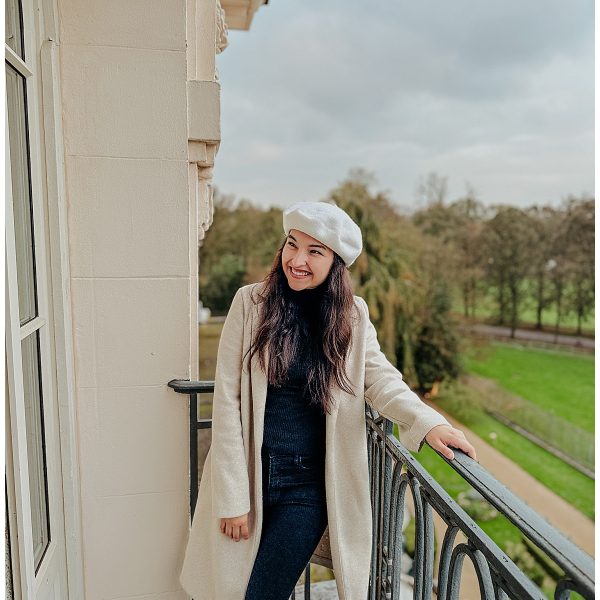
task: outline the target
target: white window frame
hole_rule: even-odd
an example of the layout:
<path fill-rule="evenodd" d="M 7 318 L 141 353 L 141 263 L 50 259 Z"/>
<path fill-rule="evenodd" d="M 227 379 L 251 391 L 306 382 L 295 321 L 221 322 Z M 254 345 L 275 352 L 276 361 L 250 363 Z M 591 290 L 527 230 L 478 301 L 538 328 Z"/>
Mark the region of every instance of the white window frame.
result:
<path fill-rule="evenodd" d="M 18 71 L 29 75 L 26 81 L 29 130 L 32 192 L 40 201 L 33 215 L 35 229 L 38 233 L 35 241 L 36 263 L 44 266 L 39 270 L 46 275 L 38 278 L 39 315 L 34 321 L 41 319 L 48 325 L 40 334 L 40 350 L 47 359 L 42 361 L 42 379 L 49 384 L 44 388 L 45 402 L 51 402 L 56 407 L 59 430 L 52 433 L 60 439 L 61 482 L 64 505 L 64 529 L 69 598 L 84 598 L 83 561 L 78 443 L 70 287 L 67 214 L 64 171 L 64 156 L 61 107 L 58 32 L 58 9 L 55 0 L 23 0 L 23 38 L 26 63 L 6 46 L 6 61 L 19 66 Z M 16 528 L 11 528 L 11 546 L 21 570 L 25 569 L 24 578 L 13 568 L 15 598 L 29 598 L 33 590 L 17 590 L 19 579 L 29 587 L 33 579 L 33 563 L 31 553 L 24 550 L 32 547 L 32 539 L 16 539 Z M 6 385 L 12 393 L 23 394 L 21 382 L 13 380 L 12 373 L 23 373 L 20 361 L 20 332 L 14 330 L 14 316 L 6 323 L 7 365 L 8 369 Z M 13 234 L 5 239 L 6 254 L 5 290 L 7 307 L 11 315 L 18 314 L 18 299 L 14 266 L 15 246 Z M 21 486 L 28 478 L 26 456 L 13 456 L 15 469 L 13 484 Z M 6 407 L 10 426 L 24 427 L 24 411 L 22 405 L 13 416 Z M 6 152 L 6 190 L 10 193 L 10 155 Z M 32 537 L 29 511 L 23 511 L 24 529 Z M 7 469 L 7 485 L 9 489 L 11 475 Z M 6 122 L 5 138 L 8 143 L 8 127 Z M 6 202 L 8 212 L 12 207 L 12 202 Z M 11 363 L 16 356 L 18 364 Z M 6 219 L 13 218 L 7 212 Z M 39 243 L 44 237 L 46 244 Z"/>

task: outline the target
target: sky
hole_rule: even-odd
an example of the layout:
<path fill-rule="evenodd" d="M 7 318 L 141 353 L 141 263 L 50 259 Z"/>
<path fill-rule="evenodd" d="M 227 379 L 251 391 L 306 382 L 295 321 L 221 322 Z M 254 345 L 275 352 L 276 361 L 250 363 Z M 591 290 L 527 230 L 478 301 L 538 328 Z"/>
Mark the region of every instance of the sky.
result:
<path fill-rule="evenodd" d="M 286 207 L 297 201 L 321 200 L 355 168 L 363 168 L 375 174 L 375 190 L 386 191 L 394 204 L 409 212 L 423 205 L 417 189 L 430 172 L 447 178 L 449 203 L 465 194 L 468 185 L 485 205 L 502 203 L 523 207 L 539 204 L 558 206 L 567 195 L 594 194 L 594 5 L 592 0 L 504 0 L 500 2 L 429 0 L 319 0 L 271 0 L 256 13 L 249 31 L 229 31 L 229 46 L 217 57 L 221 94 L 221 146 L 216 160 L 214 182 L 219 191 L 264 206 Z"/>

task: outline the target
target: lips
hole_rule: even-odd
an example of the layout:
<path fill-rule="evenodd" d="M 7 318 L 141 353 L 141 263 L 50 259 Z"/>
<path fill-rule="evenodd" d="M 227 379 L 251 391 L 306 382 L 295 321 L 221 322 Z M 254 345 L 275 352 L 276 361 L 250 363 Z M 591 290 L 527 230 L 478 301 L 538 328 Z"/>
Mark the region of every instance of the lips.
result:
<path fill-rule="evenodd" d="M 308 278 L 311 274 L 307 272 L 301 271 L 303 270 L 295 271 L 291 266 L 290 268 L 290 272 L 294 278 L 299 279 L 303 279 Z M 306 274 L 303 273 L 308 273 Z"/>

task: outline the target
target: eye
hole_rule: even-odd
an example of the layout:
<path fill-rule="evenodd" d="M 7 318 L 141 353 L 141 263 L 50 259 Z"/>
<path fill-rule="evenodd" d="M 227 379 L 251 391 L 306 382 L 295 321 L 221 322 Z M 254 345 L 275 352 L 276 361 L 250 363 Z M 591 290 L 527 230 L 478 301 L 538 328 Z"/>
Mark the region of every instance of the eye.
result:
<path fill-rule="evenodd" d="M 292 241 L 288 241 L 288 245 L 293 246 L 291 247 L 295 247 L 294 243 Z"/>
<path fill-rule="evenodd" d="M 322 256 L 322 253 L 317 250 L 313 250 L 313 252 L 315 252 L 317 254 Z"/>

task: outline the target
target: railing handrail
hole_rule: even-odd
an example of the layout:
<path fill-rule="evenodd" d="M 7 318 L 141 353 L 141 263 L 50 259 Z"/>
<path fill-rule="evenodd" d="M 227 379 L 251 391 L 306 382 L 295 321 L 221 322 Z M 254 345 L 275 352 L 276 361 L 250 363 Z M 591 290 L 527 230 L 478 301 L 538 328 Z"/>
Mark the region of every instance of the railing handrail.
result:
<path fill-rule="evenodd" d="M 198 393 L 210 393 L 214 392 L 214 380 L 193 381 L 181 379 L 174 379 L 169 381 L 167 385 L 177 392 L 185 394 Z"/>
<path fill-rule="evenodd" d="M 440 454 L 445 461 L 470 485 L 511 522 L 529 539 L 538 547 L 547 554 L 569 575 L 579 579 L 592 589 L 594 585 L 594 559 L 552 525 L 477 462 L 458 449 L 454 449 L 455 459 L 450 460 Z"/>

